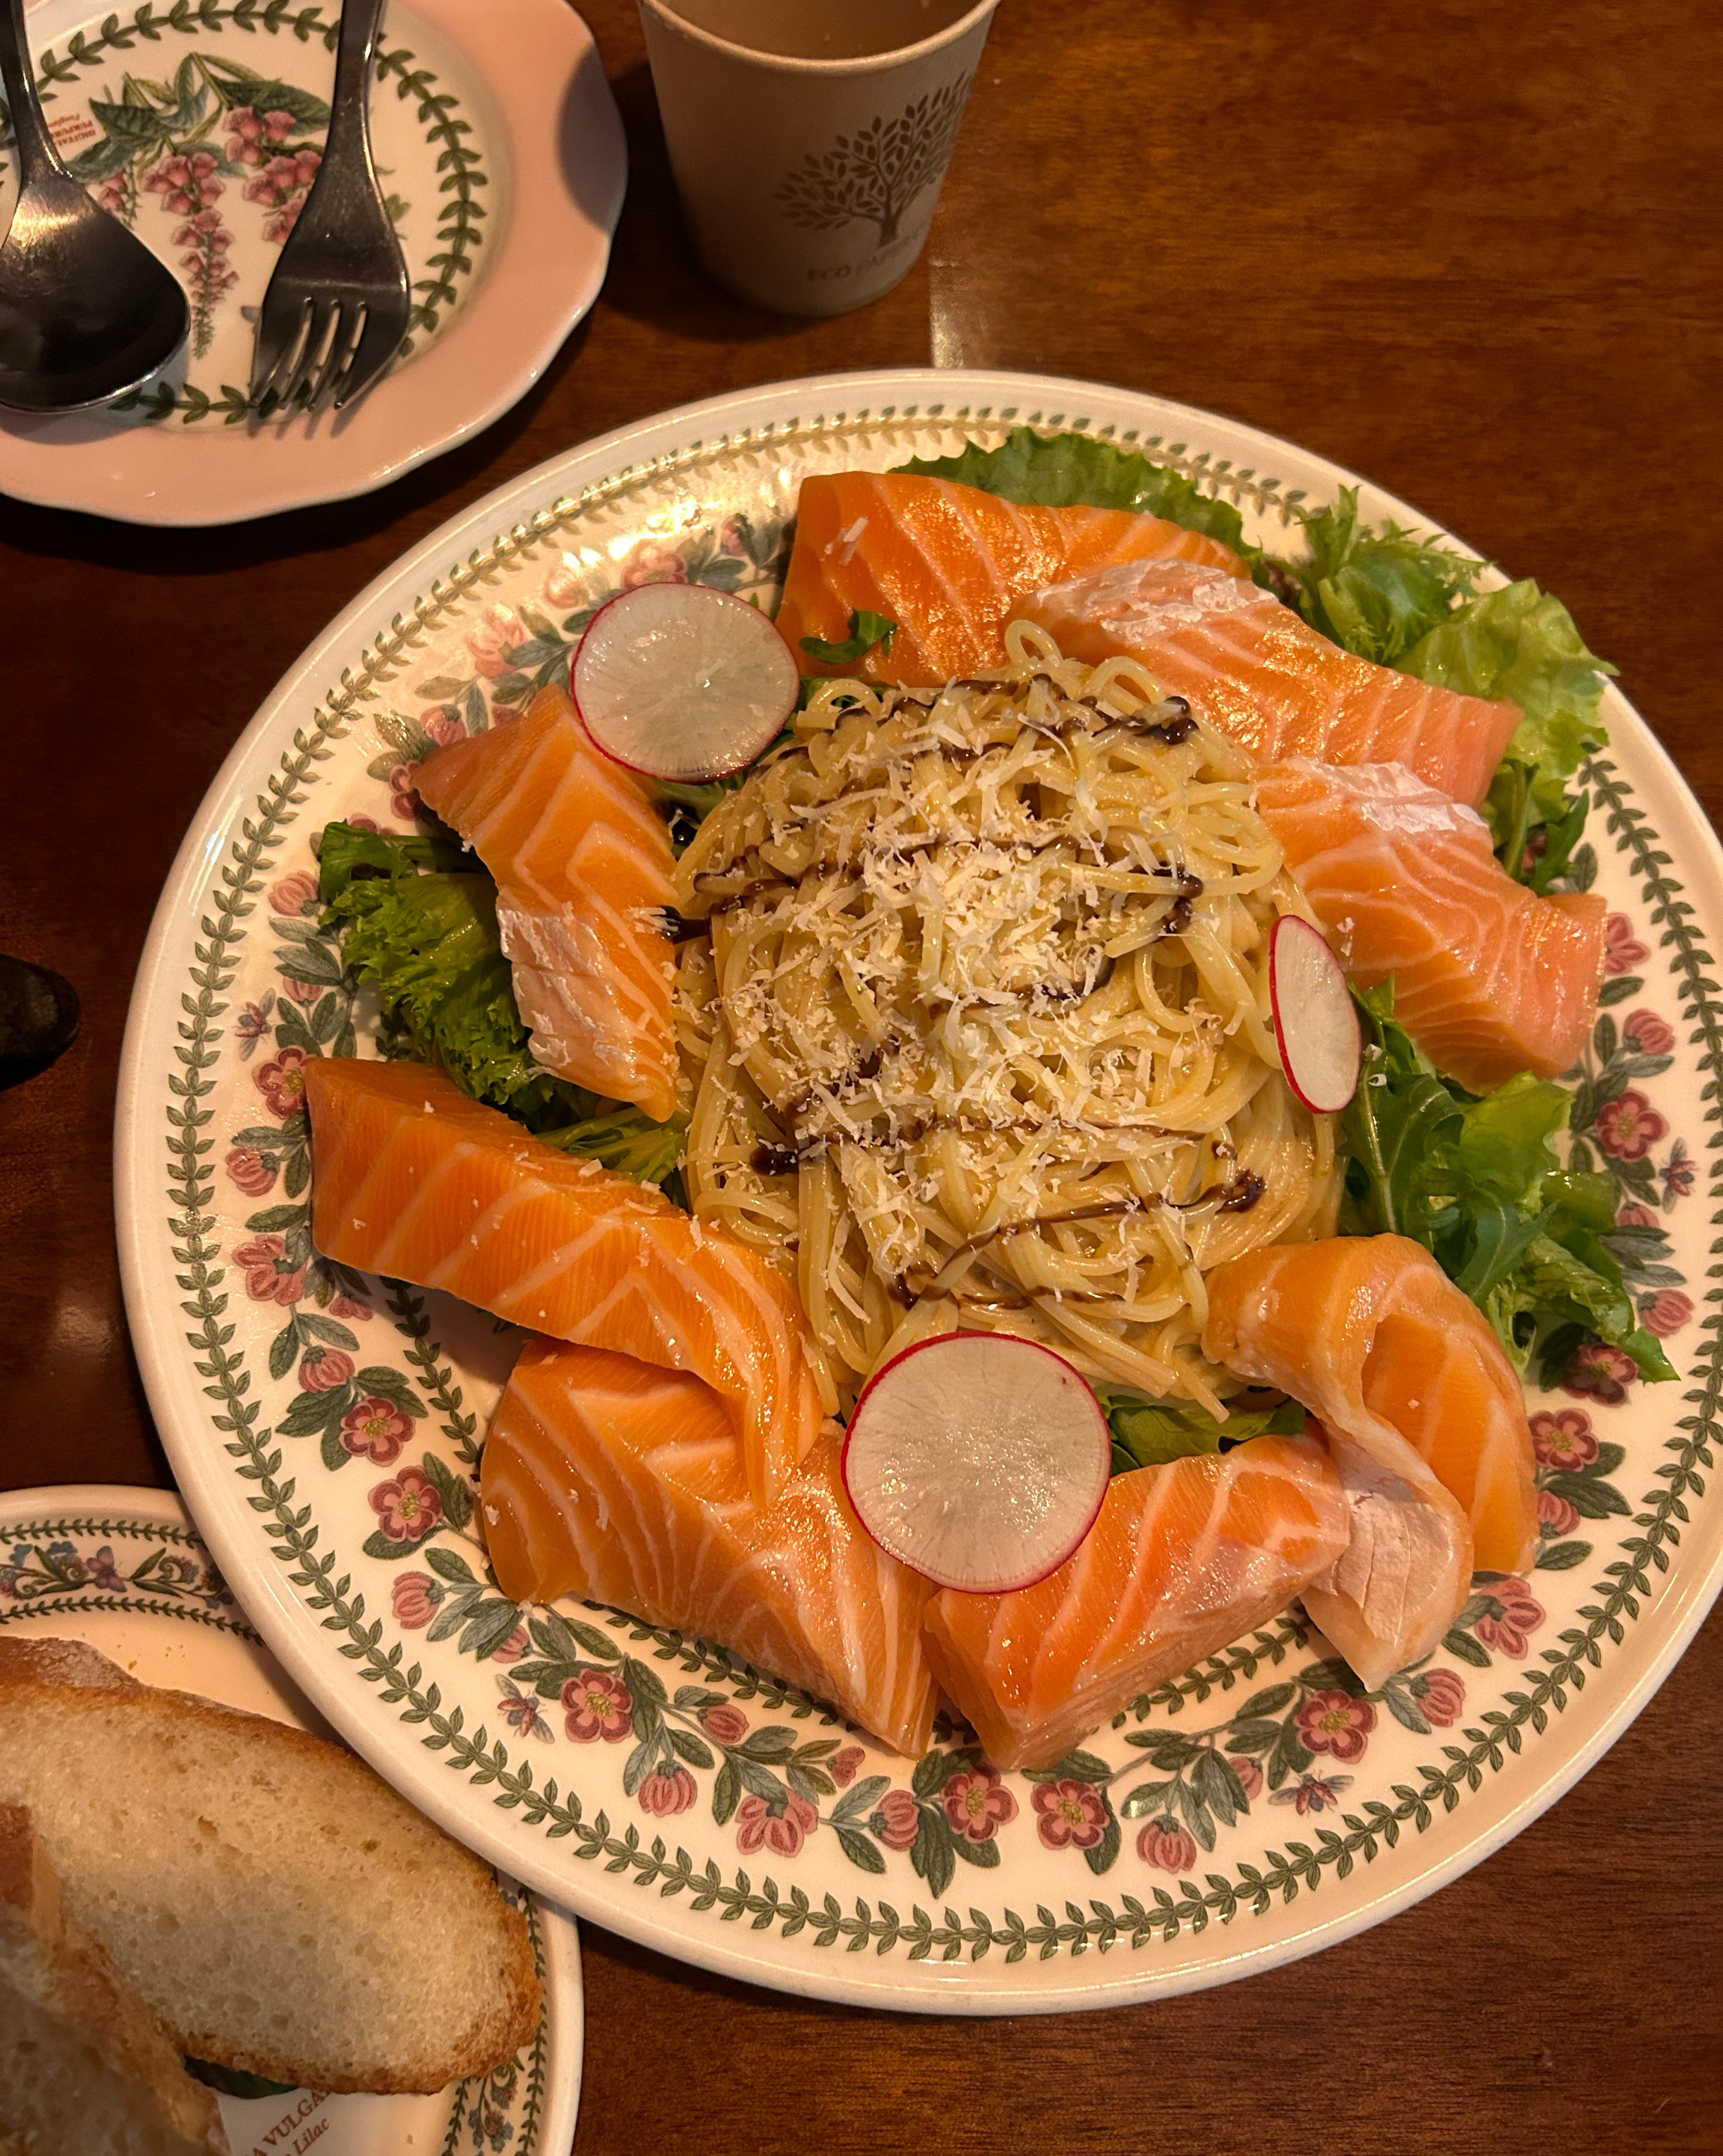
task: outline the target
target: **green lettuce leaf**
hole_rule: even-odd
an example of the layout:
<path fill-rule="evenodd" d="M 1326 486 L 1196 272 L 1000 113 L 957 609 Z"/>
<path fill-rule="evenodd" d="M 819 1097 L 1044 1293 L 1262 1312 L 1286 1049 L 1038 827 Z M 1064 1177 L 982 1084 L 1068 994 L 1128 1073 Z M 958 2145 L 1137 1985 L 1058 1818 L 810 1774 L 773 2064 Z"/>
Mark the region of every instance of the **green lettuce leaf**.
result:
<path fill-rule="evenodd" d="M 1568 1124 L 1572 1098 L 1561 1086 L 1520 1073 L 1490 1096 L 1477 1098 L 1442 1077 L 1395 1019 L 1392 981 L 1372 991 L 1353 991 L 1364 1020 L 1366 1045 L 1359 1089 L 1342 1119 L 1342 1141 L 1350 1156 L 1339 1224 L 1343 1234 L 1398 1233 L 1422 1244 L 1490 1320 L 1517 1368 L 1558 1373 L 1574 1347 L 1594 1338 L 1626 1349 L 1649 1380 L 1676 1374 L 1652 1335 L 1639 1328 L 1619 1264 L 1604 1240 L 1615 1230 L 1615 1194 L 1608 1177 L 1562 1170 L 1555 1140 Z"/>
<path fill-rule="evenodd" d="M 377 986 L 382 1004 L 405 1029 L 416 1056 L 443 1070 L 469 1096 L 502 1110 L 551 1144 L 595 1158 L 634 1179 L 664 1184 L 676 1175 L 685 1146 L 685 1117 L 657 1125 L 637 1108 L 605 1100 L 549 1072 L 536 1063 L 514 994 L 511 968 L 500 946 L 494 882 L 483 873 L 422 867 L 449 851 L 443 841 L 375 834 L 333 823 L 322 834 L 320 860 L 327 921 L 342 927 L 342 963 Z"/>
<path fill-rule="evenodd" d="M 405 875 L 425 868 L 453 871 L 474 865 L 458 835 L 444 829 L 435 836 L 383 834 L 337 820 L 326 826 L 315 846 L 320 869 L 320 896 L 326 906 L 332 903 L 356 877 Z"/>
<path fill-rule="evenodd" d="M 1588 650 L 1566 607 L 1529 579 L 1474 598 L 1423 636 L 1402 660 L 1403 670 L 1458 692 L 1516 703 L 1523 713 L 1484 808 L 1499 855 L 1508 871 L 1541 893 L 1567 870 L 1584 826 L 1589 801 L 1585 794 L 1569 795 L 1567 784 L 1588 755 L 1608 741 L 1599 715 L 1605 677 L 1617 670 Z"/>
<path fill-rule="evenodd" d="M 877 646 L 884 657 L 889 657 L 900 624 L 892 619 L 870 611 L 852 609 L 849 617 L 849 635 L 845 642 L 835 642 L 808 636 L 800 639 L 801 649 L 820 665 L 844 665 L 857 664 Z"/>
<path fill-rule="evenodd" d="M 953 457 L 912 460 L 895 469 L 970 485 L 1019 504 L 1064 506 L 1085 505 L 1156 516 L 1218 540 L 1254 564 L 1261 558 L 1260 550 L 1245 542 L 1240 514 L 1233 506 L 1202 493 L 1189 479 L 1135 452 L 1074 433 L 1045 437 L 1027 426 L 1015 429 L 1000 447 L 989 451 L 972 442 Z"/>
<path fill-rule="evenodd" d="M 1448 619 L 1457 598 L 1472 593 L 1483 565 L 1438 543 L 1423 541 L 1392 523 L 1374 531 L 1361 519 L 1356 488 L 1342 488 L 1335 505 L 1300 516 L 1310 552 L 1309 560 L 1279 564 L 1295 585 L 1297 608 L 1310 624 L 1344 649 L 1381 664 L 1401 666 L 1413 647 Z"/>
<path fill-rule="evenodd" d="M 1153 1401 L 1135 1394 L 1101 1392 L 1099 1395 L 1107 1415 L 1112 1438 L 1112 1474 L 1118 1474 L 1144 1466 L 1163 1465 L 1180 1458 L 1219 1452 L 1223 1441 L 1229 1445 L 1265 1433 L 1290 1435 L 1303 1430 L 1305 1410 L 1292 1401 L 1265 1407 L 1235 1406 L 1223 1424 L 1196 1404 Z"/>

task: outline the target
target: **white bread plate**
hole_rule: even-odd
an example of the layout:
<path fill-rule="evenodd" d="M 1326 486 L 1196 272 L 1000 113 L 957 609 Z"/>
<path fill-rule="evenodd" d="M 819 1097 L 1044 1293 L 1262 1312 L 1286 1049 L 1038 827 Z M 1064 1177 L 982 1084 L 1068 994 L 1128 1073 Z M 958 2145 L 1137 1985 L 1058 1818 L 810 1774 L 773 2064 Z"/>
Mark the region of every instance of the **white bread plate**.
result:
<path fill-rule="evenodd" d="M 97 1649 L 141 1682 L 188 1692 L 331 1736 L 328 1727 L 255 1637 L 176 1497 L 166 1491 L 79 1485 L 0 1493 L 0 1638 L 76 1640 Z M 577 1931 L 569 1917 L 528 1894 L 523 1899 L 541 1964 L 546 2004 L 532 2045 L 495 2072 L 428 2097 L 326 2096 L 308 2090 L 246 2099 L 220 2094 L 220 2111 L 234 2155 L 315 2144 L 319 2156 L 479 2156 L 504 2124 L 513 2126 L 510 2156 L 566 2156 L 572 2143 L 581 2083 L 583 2013 Z"/>

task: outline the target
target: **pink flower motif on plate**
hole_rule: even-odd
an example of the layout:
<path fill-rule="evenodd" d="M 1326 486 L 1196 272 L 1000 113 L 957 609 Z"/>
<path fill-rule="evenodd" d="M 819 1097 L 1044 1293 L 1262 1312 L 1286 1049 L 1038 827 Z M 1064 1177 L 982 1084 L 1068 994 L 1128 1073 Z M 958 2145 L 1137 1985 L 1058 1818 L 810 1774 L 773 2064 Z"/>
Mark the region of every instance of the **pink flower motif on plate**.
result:
<path fill-rule="evenodd" d="M 619 1676 L 596 1668 L 582 1667 L 562 1688 L 562 1701 L 566 1711 L 565 1726 L 568 1737 L 577 1742 L 619 1742 L 631 1735 L 633 1722 L 633 1703 L 627 1684 Z"/>
<path fill-rule="evenodd" d="M 670 1816 L 686 1811 L 696 1802 L 699 1792 L 694 1776 L 684 1767 L 677 1765 L 667 1770 L 659 1767 L 644 1779 L 637 1794 L 641 1808 L 653 1816 Z"/>
<path fill-rule="evenodd" d="M 413 1421 L 406 1412 L 386 1397 L 372 1394 L 361 1399 L 343 1415 L 340 1427 L 340 1443 L 351 1455 L 367 1457 L 379 1466 L 393 1464 L 413 1431 Z M 425 1480 L 420 1470 L 403 1470 L 403 1481 L 410 1475 Z M 440 1500 L 433 1486 L 429 1492 L 440 1508 Z M 394 1539 L 412 1538 L 403 1533 Z"/>
<path fill-rule="evenodd" d="M 254 1301 L 274 1302 L 285 1306 L 298 1302 L 304 1292 L 305 1267 L 283 1271 L 279 1262 L 285 1255 L 285 1240 L 277 1233 L 264 1234 L 234 1249 L 232 1261 L 245 1273 L 248 1296 Z"/>
<path fill-rule="evenodd" d="M 1003 1785 L 998 1774 L 991 1768 L 979 1768 L 971 1772 L 961 1772 L 949 1779 L 942 1793 L 945 1810 L 953 1832 L 976 1844 L 993 1840 L 999 1826 L 1016 1818 L 1018 1807 L 1014 1796 Z"/>
<path fill-rule="evenodd" d="M 1635 939 L 1630 920 L 1625 914 L 1611 912 L 1606 919 L 1604 972 L 1608 976 L 1620 976 L 1632 972 L 1650 957 L 1649 948 Z"/>
<path fill-rule="evenodd" d="M 369 1494 L 369 1502 L 379 1517 L 382 1533 L 392 1542 L 417 1542 L 429 1534 L 444 1518 L 441 1496 L 421 1469 L 404 1467 L 397 1477 L 375 1486 Z"/>
<path fill-rule="evenodd" d="M 389 775 L 392 813 L 399 820 L 408 822 L 415 820 L 423 809 L 423 804 L 416 790 L 416 783 L 419 764 L 416 761 L 400 763 L 392 767 Z"/>
<path fill-rule="evenodd" d="M 808 1799 L 792 1793 L 788 1795 L 783 1813 L 774 1815 L 766 1798 L 757 1795 L 745 1796 L 737 1811 L 737 1848 L 744 1855 L 764 1849 L 779 1856 L 790 1857 L 798 1854 L 807 1837 L 815 1831 L 819 1823 L 818 1811 Z"/>
<path fill-rule="evenodd" d="M 489 1658 L 505 1665 L 511 1665 L 525 1657 L 530 1644 L 529 1635 L 525 1625 L 517 1625 L 507 1637 L 490 1650 Z"/>
<path fill-rule="evenodd" d="M 1580 1409 L 1540 1410 L 1529 1418 L 1535 1455 L 1541 1466 L 1573 1471 L 1583 1469 L 1598 1456 L 1598 1441 L 1592 1430 L 1589 1414 Z"/>
<path fill-rule="evenodd" d="M 1327 1753 L 1348 1764 L 1361 1758 L 1377 1721 L 1373 1704 L 1335 1688 L 1314 1694 L 1299 1710 L 1295 1718 L 1299 1738 L 1311 1753 Z"/>
<path fill-rule="evenodd" d="M 1640 1053 L 1649 1055 L 1661 1055 L 1669 1053 L 1675 1046 L 1676 1036 L 1674 1028 L 1661 1017 L 1648 1009 L 1638 1009 L 1628 1014 L 1623 1023 L 1622 1031 L 1624 1040 Z"/>
<path fill-rule="evenodd" d="M 512 608 L 498 603 L 487 609 L 467 636 L 467 644 L 479 673 L 495 679 L 511 670 L 511 653 L 528 639 L 529 633 Z"/>
<path fill-rule="evenodd" d="M 1482 1645 L 1499 1650 L 1513 1659 L 1523 1661 L 1528 1650 L 1528 1636 L 1546 1621 L 1546 1612 L 1523 1579 L 1511 1575 L 1487 1582 L 1481 1590 L 1502 1605 L 1500 1616 L 1486 1614 L 1477 1619 L 1474 1630 Z"/>
<path fill-rule="evenodd" d="M 548 605 L 558 610 L 571 610 L 579 606 L 586 593 L 586 582 L 578 564 L 570 562 L 565 555 L 549 571 L 541 588 L 544 599 Z"/>
<path fill-rule="evenodd" d="M 733 514 L 725 518 L 719 528 L 717 542 L 719 553 L 733 558 L 749 559 L 746 522 L 741 516 Z"/>
<path fill-rule="evenodd" d="M 1254 1799 L 1262 1791 L 1264 1785 L 1263 1772 L 1258 1762 L 1246 1755 L 1228 1753 L 1226 1760 L 1236 1775 L 1244 1791 L 1247 1803 Z"/>
<path fill-rule="evenodd" d="M 1605 1152 L 1622 1160 L 1634 1161 L 1643 1158 L 1654 1145 L 1669 1134 L 1668 1121 L 1652 1106 L 1646 1094 L 1631 1087 L 1598 1110 L 1594 1125 L 1597 1142 Z"/>
<path fill-rule="evenodd" d="M 248 1196 L 262 1196 L 272 1188 L 277 1175 L 277 1167 L 254 1147 L 245 1146 L 233 1147 L 225 1157 L 225 1169 L 233 1183 Z"/>
<path fill-rule="evenodd" d="M 351 1357 L 340 1350 L 326 1348 L 312 1348 L 304 1356 L 300 1367 L 300 1383 L 302 1389 L 312 1393 L 333 1391 L 346 1384 L 354 1374 L 356 1365 Z"/>
<path fill-rule="evenodd" d="M 306 1009 L 314 1007 L 327 992 L 326 985 L 310 982 L 284 974 L 284 990 L 295 1004 Z"/>
<path fill-rule="evenodd" d="M 632 549 L 623 564 L 620 581 L 625 589 L 656 583 L 685 583 L 689 581 L 688 565 L 675 548 L 644 539 Z"/>
<path fill-rule="evenodd" d="M 305 1087 L 302 1070 L 308 1059 L 304 1050 L 295 1046 L 280 1050 L 276 1057 L 259 1066 L 253 1074 L 254 1081 L 272 1113 L 284 1121 L 300 1108 Z"/>
<path fill-rule="evenodd" d="M 1659 1225 L 1659 1214 L 1650 1208 L 1634 1203 L 1626 1203 L 1618 1207 L 1617 1214 L 1617 1224 L 1623 1227 Z"/>
<path fill-rule="evenodd" d="M 1541 1490 L 1536 1493 L 1536 1511 L 1540 1527 L 1557 1536 L 1570 1534 L 1577 1526 L 1580 1516 L 1576 1507 L 1566 1499 L 1548 1490 Z"/>
<path fill-rule="evenodd" d="M 1055 1783 L 1037 1784 L 1031 1799 L 1037 1815 L 1040 1839 L 1049 1848 L 1086 1850 L 1098 1845 L 1105 1835 L 1106 1813 L 1104 1798 L 1091 1784 L 1075 1779 L 1064 1779 Z"/>
<path fill-rule="evenodd" d="M 853 1780 L 857 1770 L 865 1759 L 865 1753 L 862 1748 L 851 1746 L 840 1748 L 829 1763 L 829 1771 L 837 1787 L 845 1789 Z"/>
<path fill-rule="evenodd" d="M 1639 1378 L 1638 1365 L 1625 1350 L 1602 1342 L 1593 1342 L 1578 1347 L 1571 1356 L 1563 1378 L 1563 1389 L 1575 1398 L 1595 1398 L 1606 1404 L 1619 1404 L 1627 1396 L 1627 1389 Z"/>
<path fill-rule="evenodd" d="M 336 1318 L 368 1322 L 373 1314 L 368 1304 L 347 1296 L 337 1294 L 330 1306 L 331 1316 Z"/>
<path fill-rule="evenodd" d="M 1679 1290 L 1666 1289 L 1654 1293 L 1641 1308 L 1642 1322 L 1656 1337 L 1666 1339 L 1685 1327 L 1692 1319 L 1695 1308 L 1690 1297 Z"/>
<path fill-rule="evenodd" d="M 1409 1687 L 1426 1718 L 1434 1727 L 1451 1727 L 1464 1710 L 1465 1691 L 1464 1681 L 1455 1671 L 1443 1667 L 1422 1672 L 1412 1679 Z"/>
<path fill-rule="evenodd" d="M 746 1734 L 749 1725 L 748 1717 L 740 1708 L 728 1702 L 719 1702 L 707 1707 L 700 1712 L 699 1718 L 703 1727 L 720 1743 L 731 1746 L 740 1742 Z"/>
<path fill-rule="evenodd" d="M 914 1794 L 907 1789 L 892 1789 L 883 1795 L 873 1816 L 873 1825 L 879 1840 L 894 1851 L 906 1851 L 915 1844 L 920 1830 L 920 1809 Z"/>
<path fill-rule="evenodd" d="M 444 1595 L 442 1585 L 425 1572 L 410 1571 L 397 1574 L 392 1584 L 392 1604 L 396 1620 L 405 1630 L 423 1630 L 432 1623 Z"/>
<path fill-rule="evenodd" d="M 1187 1875 L 1196 1866 L 1198 1851 L 1194 1837 L 1170 1815 L 1164 1815 L 1144 1825 L 1137 1838 L 1137 1853 L 1145 1862 L 1178 1876 Z"/>

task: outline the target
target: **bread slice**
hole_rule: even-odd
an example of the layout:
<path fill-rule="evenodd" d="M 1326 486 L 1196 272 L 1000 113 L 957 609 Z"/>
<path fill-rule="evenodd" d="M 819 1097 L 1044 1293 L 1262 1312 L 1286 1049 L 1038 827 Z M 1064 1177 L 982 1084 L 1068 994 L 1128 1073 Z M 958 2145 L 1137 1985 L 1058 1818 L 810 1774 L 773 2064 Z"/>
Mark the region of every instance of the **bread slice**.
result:
<path fill-rule="evenodd" d="M 324 2092 L 427 2092 L 496 2066 L 531 2038 L 541 2001 L 529 1928 L 483 1866 L 341 1748 L 265 1718 L 150 1686 L 98 1689 L 0 1681 L 0 1801 L 27 1804 L 63 1883 L 69 1912 L 99 1938 L 189 2056 Z"/>
<path fill-rule="evenodd" d="M 228 2156 L 214 2097 L 187 2074 L 164 2030 L 100 1946 L 64 1917 L 60 1887 L 27 1810 L 0 1805 L 0 2151 L 6 2156 Z"/>
<path fill-rule="evenodd" d="M 0 1632 L 0 1682 L 21 1680 L 38 1682 L 112 1688 L 131 1686 L 139 1681 L 93 1646 L 73 1639 L 25 1637 Z"/>

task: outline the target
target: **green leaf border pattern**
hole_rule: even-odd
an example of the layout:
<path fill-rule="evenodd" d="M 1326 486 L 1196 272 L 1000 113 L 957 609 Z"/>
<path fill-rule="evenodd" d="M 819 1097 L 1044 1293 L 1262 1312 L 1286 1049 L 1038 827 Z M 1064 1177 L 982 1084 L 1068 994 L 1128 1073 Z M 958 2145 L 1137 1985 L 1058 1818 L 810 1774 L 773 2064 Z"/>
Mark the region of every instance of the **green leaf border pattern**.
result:
<path fill-rule="evenodd" d="M 123 1584 L 132 1592 L 94 1588 L 77 1599 L 64 1597 L 0 1604 L 0 1628 L 79 1612 L 98 1611 L 178 1619 L 202 1625 L 254 1645 L 262 1644 L 221 1581 L 199 1537 L 173 1522 L 83 1514 L 39 1518 L 0 1526 L 0 1558 L 18 1545 L 43 1546 L 69 1541 L 138 1543 L 198 1559 L 212 1586 L 204 1597 L 225 1600 L 225 1608 L 193 1609 L 181 1600 L 157 1598 L 129 1578 Z M 549 2014 L 541 2013 L 526 2066 L 526 2103 L 515 2156 L 538 2156 L 549 2044 Z M 496 2075 L 464 2082 L 458 2087 L 444 2156 L 455 2156 L 460 2128 L 469 2115 L 474 2118 L 493 2082 L 502 2082 L 518 2062 L 519 2055 Z M 537 1974 L 542 1983 L 546 1969 L 540 1913 L 531 1897 L 520 1893 L 517 1902 L 527 1917 Z"/>
<path fill-rule="evenodd" d="M 438 149 L 442 203 L 437 214 L 437 253 L 428 259 L 434 275 L 418 280 L 403 357 L 411 353 L 415 334 L 434 336 L 443 315 L 458 304 L 462 279 L 471 280 L 486 212 L 479 194 L 490 186 L 480 155 L 461 139 L 474 133 L 472 123 L 459 114 L 459 98 L 405 48 L 380 52 L 376 65 L 379 84 L 394 77 L 399 97 L 418 100 L 418 118 L 428 143 Z M 46 48 L 37 57 L 38 83 L 44 105 L 54 100 L 56 87 L 76 83 L 79 69 L 96 66 L 112 52 L 131 52 L 136 39 L 158 43 L 165 33 L 220 35 L 226 26 L 249 34 L 290 33 L 302 44 L 317 37 L 332 52 L 340 23 L 326 19 L 322 0 L 174 0 L 167 8 L 143 0 L 126 21 L 110 14 L 93 36 L 80 30 L 69 37 L 62 56 Z M 225 384 L 218 398 L 187 381 L 177 389 L 169 382 L 122 399 L 115 410 L 138 409 L 152 424 L 179 413 L 184 425 L 218 415 L 228 426 L 242 423 L 249 416 L 249 400 L 242 390 Z"/>
<path fill-rule="evenodd" d="M 1690 1406 L 1626 1541 L 1558 1645 L 1541 1650 L 1542 1669 L 1418 1771 L 1422 1786 L 1394 1785 L 1394 1803 L 1366 1801 L 1308 1840 L 1290 1840 L 1254 1865 L 1137 1895 L 1033 1912 L 930 1911 L 857 1898 L 850 1907 L 736 1870 L 731 1877 L 629 1825 L 623 1831 L 521 1763 L 444 1696 L 418 1660 L 407 1663 L 322 1536 L 260 1417 L 243 1355 L 232 1351 L 210 1195 L 215 1175 L 205 1131 L 223 1012 L 254 899 L 315 771 L 356 713 L 465 598 L 582 517 L 664 482 L 720 449 L 737 457 L 767 455 L 844 427 L 855 436 L 943 425 L 1005 429 L 1021 418 L 1142 444 L 1207 486 L 1288 520 L 1304 493 L 1213 458 L 1054 413 L 905 405 L 760 428 L 679 449 L 549 505 L 470 557 L 393 621 L 294 741 L 212 886 L 183 1012 L 167 1118 L 172 1228 L 199 1373 L 221 1409 L 212 1416 L 295 1589 L 378 1693 L 444 1762 L 551 1839 L 569 1839 L 577 1856 L 720 1918 L 808 1938 L 817 1947 L 978 1962 L 997 1950 L 1007 1963 L 1170 1942 L 1246 1912 L 1261 1914 L 1395 1846 L 1405 1826 L 1422 1833 L 1548 1726 L 1637 1618 L 1688 1517 L 1685 1497 L 1703 1493 L 1723 1382 L 1723 1285 L 1711 1286 Z M 1714 1200 L 1723 1188 L 1723 1015 L 1715 1005 L 1714 965 L 1647 819 L 1613 766 L 1600 762 L 1590 773 L 1597 799 L 1673 953 L 1679 995 L 1701 1051 Z"/>

